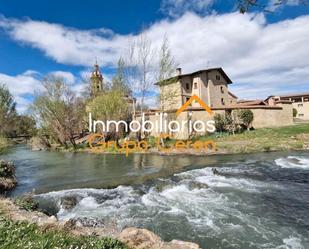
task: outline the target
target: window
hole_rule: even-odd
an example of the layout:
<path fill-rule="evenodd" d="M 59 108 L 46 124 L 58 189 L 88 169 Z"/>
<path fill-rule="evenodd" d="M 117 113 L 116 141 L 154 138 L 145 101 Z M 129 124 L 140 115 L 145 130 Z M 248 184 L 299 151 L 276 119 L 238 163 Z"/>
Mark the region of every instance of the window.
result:
<path fill-rule="evenodd" d="M 224 89 L 222 85 L 220 88 L 222 95 L 224 93 Z"/>
<path fill-rule="evenodd" d="M 190 100 L 189 96 L 188 98 L 187 96 L 185 102 L 186 100 L 186 102 Z M 191 102 L 190 105 L 188 106 L 191 106 Z"/>
<path fill-rule="evenodd" d="M 221 79 L 220 75 L 216 75 L 216 80 L 220 80 Z"/>
<path fill-rule="evenodd" d="M 198 85 L 195 81 L 194 85 L 194 89 L 197 89 L 198 87 Z"/>
<path fill-rule="evenodd" d="M 190 88 L 189 83 L 186 83 L 186 90 L 189 90 Z"/>
<path fill-rule="evenodd" d="M 298 104 L 298 107 L 303 107 L 303 104 Z"/>
<path fill-rule="evenodd" d="M 305 115 L 303 114 L 298 114 L 299 117 L 303 117 Z"/>
<path fill-rule="evenodd" d="M 221 104 L 224 105 L 225 105 L 225 103 L 223 98 L 221 98 Z"/>

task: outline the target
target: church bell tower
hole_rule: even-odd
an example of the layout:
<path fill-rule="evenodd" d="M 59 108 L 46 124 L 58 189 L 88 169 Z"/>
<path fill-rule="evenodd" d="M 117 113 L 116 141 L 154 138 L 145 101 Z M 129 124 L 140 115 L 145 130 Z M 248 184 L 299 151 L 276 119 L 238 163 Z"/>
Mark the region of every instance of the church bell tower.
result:
<path fill-rule="evenodd" d="M 100 71 L 100 69 L 98 63 L 96 62 L 94 66 L 94 69 L 91 74 L 91 92 L 92 96 L 96 96 L 103 92 L 103 81 L 104 79 Z"/>

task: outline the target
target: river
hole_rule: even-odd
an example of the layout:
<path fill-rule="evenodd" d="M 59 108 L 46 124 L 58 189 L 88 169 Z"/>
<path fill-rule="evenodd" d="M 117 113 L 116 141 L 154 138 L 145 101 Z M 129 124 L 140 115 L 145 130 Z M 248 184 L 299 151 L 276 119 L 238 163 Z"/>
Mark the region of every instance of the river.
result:
<path fill-rule="evenodd" d="M 156 233 L 166 240 L 177 239 L 196 242 L 203 248 L 275 248 L 279 249 L 290 248 L 309 248 L 309 152 L 282 152 L 241 155 L 220 155 L 204 157 L 179 155 L 175 156 L 143 155 L 131 155 L 127 158 L 122 155 L 98 155 L 83 153 L 34 152 L 22 145 L 11 150 L 0 158 L 14 161 L 17 169 L 16 173 L 19 185 L 10 195 L 15 196 L 34 190 L 41 205 L 54 211 L 59 219 L 82 218 L 101 220 L 107 223 L 112 222 L 120 229 L 129 226 L 144 227 Z M 61 199 L 73 195 L 78 201 L 77 205 L 71 210 L 64 209 L 61 204 Z M 212 171 L 213 166 L 220 172 L 215 176 Z"/>

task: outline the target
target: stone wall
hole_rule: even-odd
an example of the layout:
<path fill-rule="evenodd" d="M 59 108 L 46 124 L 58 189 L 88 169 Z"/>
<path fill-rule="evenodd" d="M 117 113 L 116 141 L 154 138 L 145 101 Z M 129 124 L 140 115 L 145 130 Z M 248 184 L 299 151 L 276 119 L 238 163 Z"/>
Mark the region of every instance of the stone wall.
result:
<path fill-rule="evenodd" d="M 293 116 L 292 105 L 290 104 L 280 104 L 279 103 L 278 108 L 259 108 L 251 109 L 254 115 L 254 118 L 252 126 L 256 128 L 277 127 L 291 125 L 293 124 Z"/>
<path fill-rule="evenodd" d="M 238 109 L 249 109 L 253 112 L 254 116 L 252 127 L 256 129 L 261 128 L 275 127 L 291 125 L 293 124 L 292 105 L 283 103 L 279 106 L 273 107 L 265 106 L 261 106 L 243 107 Z M 193 110 L 187 110 L 183 112 L 177 117 L 176 117 L 175 113 L 169 113 L 166 120 L 176 120 L 180 123 L 184 122 L 185 126 L 184 132 L 176 133 L 170 132 L 170 134 L 177 139 L 188 139 L 189 135 L 189 130 L 188 126 L 186 122 L 191 119 L 193 123 L 198 120 L 200 120 L 206 123 L 208 121 L 213 120 L 213 116 L 211 116 L 203 109 L 197 109 Z M 225 108 L 214 108 L 213 110 L 214 114 L 223 114 L 228 110 L 232 111 L 237 109 Z M 159 123 L 159 116 L 151 115 L 147 118 L 154 123 L 156 122 Z M 161 134 L 155 131 L 150 134 L 151 135 L 157 137 Z M 206 135 L 201 133 L 196 133 L 193 135 Z"/>

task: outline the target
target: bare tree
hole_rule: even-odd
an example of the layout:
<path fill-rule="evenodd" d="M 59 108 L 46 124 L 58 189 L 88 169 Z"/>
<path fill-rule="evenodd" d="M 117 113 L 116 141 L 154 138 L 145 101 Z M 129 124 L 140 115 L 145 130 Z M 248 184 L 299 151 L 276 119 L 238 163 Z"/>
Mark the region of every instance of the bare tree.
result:
<path fill-rule="evenodd" d="M 83 100 L 76 97 L 75 93 L 71 91 L 61 78 L 50 77 L 45 79 L 42 83 L 45 91 L 43 93 L 37 94 L 31 108 L 35 117 L 38 119 L 38 122 L 45 133 L 53 138 L 53 139 L 66 147 L 68 147 L 69 142 L 74 147 L 76 147 L 75 140 L 75 136 L 78 136 L 82 132 L 84 124 L 83 122 L 85 113 L 85 108 Z"/>
<path fill-rule="evenodd" d="M 147 93 L 152 86 L 154 82 L 154 68 L 155 50 L 153 47 L 151 42 L 145 34 L 141 33 L 137 38 L 130 42 L 128 51 L 126 57 L 127 74 L 129 79 L 130 84 L 134 90 L 140 94 L 141 99 L 140 104 L 141 112 L 145 109 L 145 98 L 147 95 Z"/>
<path fill-rule="evenodd" d="M 169 45 L 168 37 L 165 35 L 160 49 L 159 56 L 159 61 L 157 78 L 157 82 L 160 88 L 159 101 L 161 110 L 164 112 L 168 106 L 173 105 L 176 101 L 175 97 L 177 97 L 179 93 L 177 92 L 175 88 L 169 87 L 170 84 L 176 83 L 177 79 L 175 76 L 175 72 L 177 67 L 177 65 L 173 56 L 172 55 Z"/>

